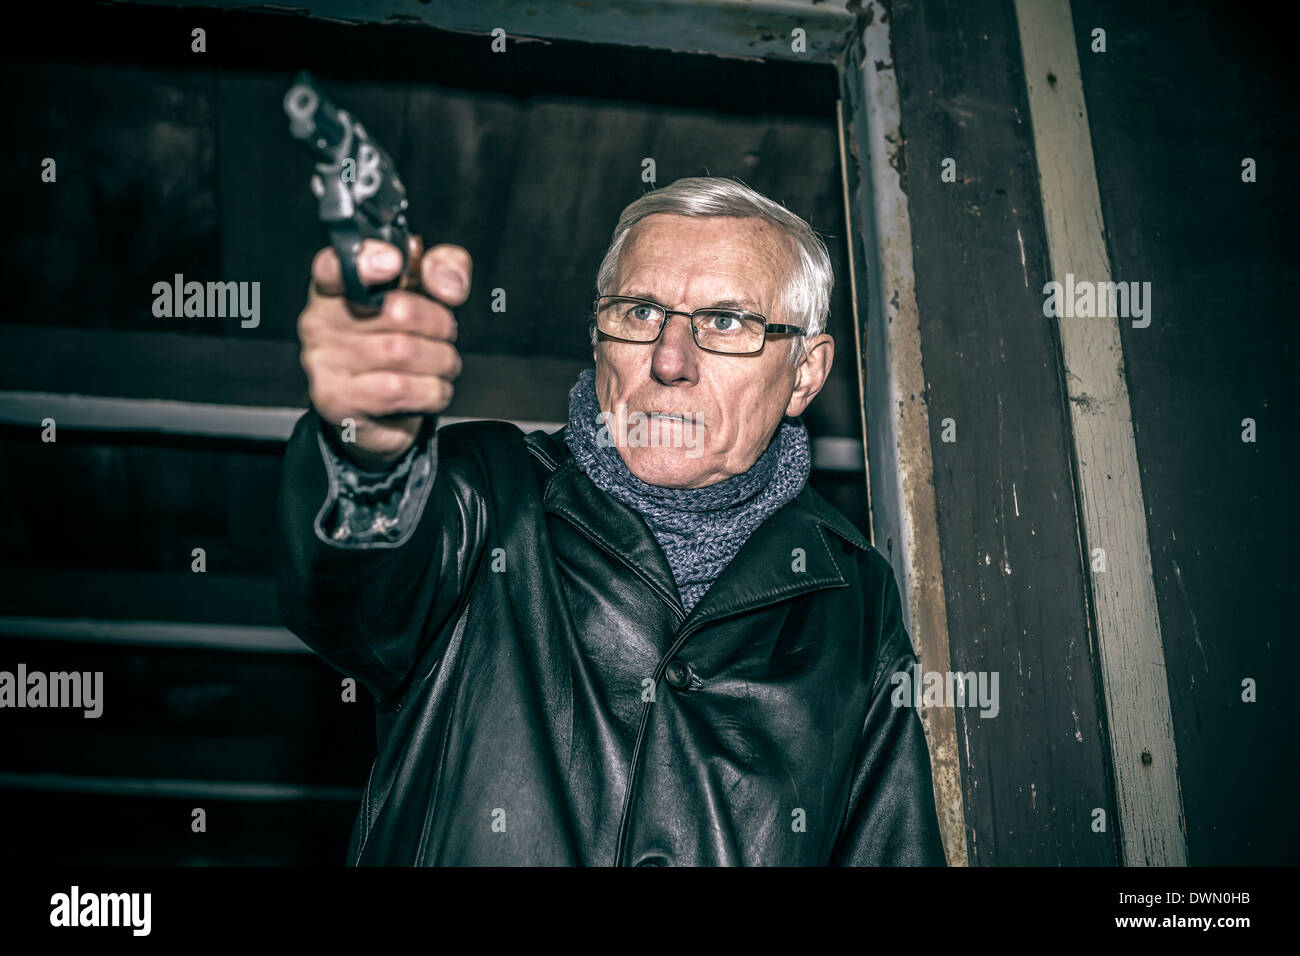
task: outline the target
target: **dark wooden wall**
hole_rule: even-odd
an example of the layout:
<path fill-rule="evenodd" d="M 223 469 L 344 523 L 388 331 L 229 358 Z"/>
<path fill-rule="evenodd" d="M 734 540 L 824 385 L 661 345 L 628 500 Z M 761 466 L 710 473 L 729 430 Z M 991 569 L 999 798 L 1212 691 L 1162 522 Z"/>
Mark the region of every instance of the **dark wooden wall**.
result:
<path fill-rule="evenodd" d="M 1152 282 L 1153 318 L 1147 329 L 1120 322 L 1175 733 L 1190 864 L 1294 864 L 1300 845 L 1290 798 L 1298 778 L 1284 686 L 1300 663 L 1291 608 L 1296 599 L 1295 400 L 1296 191 L 1290 180 L 1298 137 L 1295 56 L 1268 16 L 1233 6 L 1075 0 L 1072 6 L 1113 278 Z M 909 0 L 891 5 L 895 61 L 902 94 L 902 124 L 953 667 L 1001 673 L 1002 715 L 986 721 L 974 709 L 957 709 L 969 858 L 975 864 L 1096 865 L 1120 861 L 1104 706 L 1088 602 L 1090 569 L 1083 560 L 1071 465 L 1072 439 L 1055 322 L 1043 316 L 1043 286 L 1051 277 L 1014 4 L 1009 0 L 951 3 Z M 1259 182 L 1241 182 L 1244 157 L 1258 162 Z M 1242 443 L 1242 419 L 1257 421 L 1259 441 Z M 1108 832 L 1092 832 L 1092 809 L 1107 810 Z M 1258 683 L 1258 703 L 1242 702 L 1242 680 Z M 1093 29 L 1107 30 L 1107 52 L 1092 53 Z M 945 416 L 957 421 L 957 442 L 940 439 Z M 956 160 L 957 182 L 942 182 L 941 162 Z"/>
<path fill-rule="evenodd" d="M 397 25 L 353 26 L 268 14 L 119 7 L 35 11 L 55 47 L 30 43 L 39 28 L 7 33 L 0 71 L 12 113 L 6 166 L 13 220 L 0 241 L 12 292 L 0 329 L 0 390 L 276 406 L 306 403 L 293 334 L 311 255 L 323 242 L 306 185 L 307 159 L 288 138 L 279 99 L 297 69 L 308 66 L 391 150 L 411 190 L 414 222 L 429 240 L 461 242 L 476 256 L 474 293 L 460 314 L 465 370 L 451 414 L 559 421 L 573 376 L 591 361 L 584 328 L 594 271 L 620 208 L 643 191 L 641 158 L 656 158 L 659 183 L 702 172 L 738 176 L 799 212 L 827 235 L 839 280 L 831 316 L 842 359 L 808 420 L 814 436 L 860 437 L 831 69 L 563 43 L 521 43 L 494 57 L 484 39 Z M 1154 283 L 1152 327 L 1121 325 L 1169 683 L 1191 863 L 1293 863 L 1300 841 L 1286 799 L 1297 777 L 1282 688 L 1299 661 L 1288 609 L 1295 598 L 1294 399 L 1295 190 L 1287 187 L 1296 135 L 1295 62 L 1271 19 L 1249 11 L 1077 0 L 1073 7 L 1114 277 Z M 0 812 L 17 821 L 0 856 L 7 862 L 339 863 L 373 745 L 368 703 L 342 704 L 338 676 L 308 654 L 88 640 L 78 621 L 274 627 L 269 538 L 280 451 L 277 443 L 65 430 L 48 446 L 31 424 L 0 426 L 0 491 L 11 505 L 0 534 L 0 666 L 105 671 L 106 711 L 97 722 L 66 712 L 7 712 L 0 727 Z M 957 709 L 969 861 L 978 864 L 1106 865 L 1120 859 L 1115 831 L 1091 831 L 1095 807 L 1116 818 L 1071 469 L 1071 435 L 1054 325 L 1040 311 L 1049 268 L 1013 2 L 896 0 L 890 10 L 902 104 L 904 186 L 909 197 L 953 668 L 1001 674 L 1000 717 Z M 189 279 L 262 282 L 262 322 L 153 318 L 151 285 L 179 271 Z M 816 472 L 813 484 L 865 526 L 862 473 Z M 66 621 L 60 640 L 23 636 L 19 623 Z M 209 834 L 190 833 L 192 807 L 208 809 Z M 58 184 L 39 183 L 43 157 L 58 158 Z M 1091 29 L 1108 29 L 1108 53 L 1090 53 Z M 190 53 L 193 26 L 208 30 L 208 53 Z M 1243 157 L 1257 159 L 1259 183 L 1240 182 Z M 506 315 L 487 308 L 496 287 L 508 291 Z M 1239 441 L 1244 417 L 1256 419 L 1259 442 Z M 190 572 L 192 548 L 207 550 L 207 573 Z M 955 158 L 959 182 L 942 183 L 940 162 Z M 1242 679 L 1258 681 L 1258 703 L 1241 701 Z M 957 421 L 957 442 L 940 440 L 945 417 Z"/>
<path fill-rule="evenodd" d="M 895 3 L 893 22 L 916 276 L 952 665 L 954 671 L 998 672 L 1001 707 L 998 716 L 984 719 L 975 708 L 956 708 L 970 863 L 977 865 L 1108 865 L 1118 859 L 1114 829 L 1098 835 L 1089 828 L 1094 807 L 1115 819 L 1102 713 L 1092 651 L 1070 464 L 1070 433 L 1054 326 L 1042 316 L 1042 289 L 1049 267 L 1013 5 L 1000 1 L 956 4 Z M 944 158 L 955 159 L 957 182 L 943 182 L 940 175 Z M 942 441 L 943 419 L 955 420 L 956 442 Z"/>
<path fill-rule="evenodd" d="M 1300 356 L 1293 308 L 1300 290 L 1298 274 L 1300 197 L 1293 180 L 1300 135 L 1296 58 L 1290 42 L 1261 7 L 1075 0 L 1074 17 L 1114 278 L 1152 282 L 1151 326 L 1120 323 L 1139 459 L 1192 865 L 1294 865 L 1300 857 L 1300 824 L 1293 809 L 1300 751 L 1289 729 L 1289 676 L 1300 671 L 1294 608 L 1297 592 L 1295 473 L 1300 433 L 1295 381 Z M 1092 29 L 1106 28 L 1107 52 L 1091 53 Z M 1257 161 L 1257 183 L 1242 182 L 1242 159 Z M 1249 677 L 1257 683 L 1257 702 L 1244 703 L 1242 682 Z M 1244 418 L 1257 422 L 1257 442 L 1242 443 Z"/>
<path fill-rule="evenodd" d="M 389 148 L 410 191 L 413 223 L 429 241 L 460 242 L 475 256 L 474 292 L 459 314 L 465 368 L 450 415 L 563 421 L 568 388 L 591 359 L 585 324 L 595 272 L 620 209 L 643 192 L 641 159 L 654 157 L 661 186 L 685 174 L 733 175 L 786 204 L 826 234 L 838 274 L 830 330 L 845 343 L 853 341 L 831 70 L 568 44 L 520 44 L 493 56 L 486 40 L 403 26 L 358 27 L 269 14 L 218 14 L 115 6 L 46 16 L 61 42 L 47 49 L 8 40 L 0 75 L 10 108 L 7 165 L 14 224 L 0 239 L 12 296 L 0 325 L 0 390 L 266 406 L 306 406 L 294 337 L 311 255 L 324 241 L 307 184 L 311 161 L 289 137 L 280 99 L 298 69 L 306 67 Z M 339 677 L 310 655 L 22 637 L 14 619 L 73 622 L 77 620 L 269 627 L 279 625 L 270 578 L 272 513 L 281 451 L 277 443 L 60 429 L 56 444 L 42 443 L 35 425 L 0 426 L 0 492 L 11 508 L 0 530 L 0 668 L 104 670 L 105 716 L 34 711 L 6 712 L 0 771 L 0 812 L 27 823 L 5 842 L 4 859 L 47 862 L 340 863 L 373 745 L 370 707 L 340 701 Z M 261 325 L 244 330 L 237 319 L 154 318 L 152 285 L 177 273 L 189 280 L 261 282 Z M 855 373 L 849 347 L 807 419 L 814 436 L 861 437 Z M 816 473 L 813 483 L 865 528 L 865 486 L 862 472 Z M 208 810 L 208 834 L 190 833 L 190 808 Z M 207 29 L 207 54 L 190 53 L 190 29 Z M 57 183 L 40 183 L 41 160 L 57 159 Z M 488 308 L 494 287 L 507 290 L 506 314 Z M 206 549 L 207 572 L 191 572 L 192 548 Z M 234 795 L 223 784 L 268 785 Z"/>

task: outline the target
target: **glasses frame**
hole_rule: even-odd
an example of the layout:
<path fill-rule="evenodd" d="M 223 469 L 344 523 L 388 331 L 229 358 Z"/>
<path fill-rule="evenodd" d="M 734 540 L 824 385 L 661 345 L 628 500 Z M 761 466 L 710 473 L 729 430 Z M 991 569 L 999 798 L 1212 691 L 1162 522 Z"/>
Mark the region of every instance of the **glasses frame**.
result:
<path fill-rule="evenodd" d="M 614 340 L 636 344 L 652 344 L 659 341 L 672 315 L 682 315 L 688 318 L 694 342 L 701 350 L 715 354 L 730 355 L 750 355 L 762 353 L 768 334 L 807 335 L 807 329 L 800 326 L 768 322 L 766 317 L 758 313 L 745 310 L 719 307 L 706 307 L 690 312 L 669 309 L 654 300 L 630 296 L 609 294 L 596 297 L 592 305 L 593 314 L 592 319 L 599 334 Z M 701 313 L 714 313 L 719 312 L 731 313 L 741 316 L 750 316 L 762 321 L 763 327 L 763 337 L 757 349 L 743 352 L 720 351 L 703 346 L 700 342 L 695 317 Z M 601 302 L 610 299 L 650 305 L 664 313 L 657 333 L 654 338 L 646 340 L 627 339 L 607 333 L 599 328 L 598 316 Z"/>

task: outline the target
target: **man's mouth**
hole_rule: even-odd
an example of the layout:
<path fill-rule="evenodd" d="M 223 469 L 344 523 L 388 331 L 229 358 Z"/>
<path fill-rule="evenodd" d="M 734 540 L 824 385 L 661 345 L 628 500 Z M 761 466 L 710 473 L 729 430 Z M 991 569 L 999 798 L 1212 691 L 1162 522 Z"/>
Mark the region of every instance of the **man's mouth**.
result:
<path fill-rule="evenodd" d="M 648 413 L 648 417 L 652 420 L 657 419 L 685 424 L 698 424 L 698 421 L 694 415 L 680 413 L 655 411 Z"/>

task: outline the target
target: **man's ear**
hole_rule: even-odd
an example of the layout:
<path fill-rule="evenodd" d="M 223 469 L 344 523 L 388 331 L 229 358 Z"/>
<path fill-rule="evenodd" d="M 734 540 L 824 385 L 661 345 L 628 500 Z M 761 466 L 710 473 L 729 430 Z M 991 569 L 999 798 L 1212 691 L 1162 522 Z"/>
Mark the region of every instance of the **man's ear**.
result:
<path fill-rule="evenodd" d="M 795 367 L 795 386 L 785 413 L 788 417 L 797 417 L 801 415 L 826 382 L 834 357 L 834 344 L 832 336 L 823 333 L 806 342 L 806 353 Z"/>

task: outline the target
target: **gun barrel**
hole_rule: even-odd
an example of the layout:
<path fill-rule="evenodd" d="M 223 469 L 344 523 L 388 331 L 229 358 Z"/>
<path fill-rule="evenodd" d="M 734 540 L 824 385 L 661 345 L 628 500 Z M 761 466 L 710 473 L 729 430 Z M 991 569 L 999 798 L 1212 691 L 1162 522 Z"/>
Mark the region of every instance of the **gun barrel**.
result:
<path fill-rule="evenodd" d="M 418 281 L 420 250 L 418 243 L 412 244 L 405 213 L 408 205 L 403 185 L 390 158 L 350 113 L 338 109 L 316 85 L 309 73 L 302 71 L 284 97 L 283 105 L 290 122 L 290 134 L 305 144 L 317 159 L 316 171 L 310 182 L 318 201 L 319 220 L 329 226 L 331 242 L 338 254 L 347 296 L 352 302 L 373 306 L 381 304 L 385 290 L 398 287 L 399 281 Z M 362 242 L 370 237 L 394 244 L 405 256 L 404 269 L 414 268 L 414 279 L 400 276 L 378 287 L 365 287 L 356 271 L 356 259 Z"/>
<path fill-rule="evenodd" d="M 286 94 L 283 103 L 290 122 L 290 134 L 307 144 L 324 161 L 339 161 L 339 150 L 344 147 L 347 134 L 347 125 L 341 117 L 337 108 L 316 85 L 308 73 L 304 70 Z"/>

